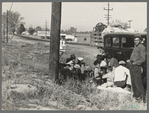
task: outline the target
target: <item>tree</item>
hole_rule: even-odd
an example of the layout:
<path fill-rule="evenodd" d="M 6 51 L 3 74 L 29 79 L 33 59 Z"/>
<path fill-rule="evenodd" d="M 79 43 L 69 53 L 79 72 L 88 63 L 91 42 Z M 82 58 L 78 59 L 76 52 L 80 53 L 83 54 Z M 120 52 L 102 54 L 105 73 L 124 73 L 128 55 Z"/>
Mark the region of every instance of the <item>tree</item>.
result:
<path fill-rule="evenodd" d="M 8 31 L 11 32 L 13 32 L 14 33 L 16 28 L 18 28 L 20 24 L 24 24 L 26 23 L 21 21 L 25 18 L 20 16 L 22 15 L 17 12 L 9 11 L 8 12 L 8 27 L 9 25 L 8 29 L 9 27 Z M 3 12 L 2 17 L 2 26 L 6 26 L 7 24 L 6 25 L 7 16 L 7 12 Z"/>
<path fill-rule="evenodd" d="M 20 24 L 20 26 L 17 30 L 17 34 L 23 34 L 21 33 L 25 31 L 25 28 L 23 24 Z"/>
<path fill-rule="evenodd" d="M 70 35 L 75 34 L 76 34 L 77 30 L 77 28 L 71 27 L 69 28 L 71 29 L 65 30 L 61 30 L 61 33 L 70 34 Z"/>
<path fill-rule="evenodd" d="M 110 22 L 110 26 L 113 26 L 111 27 L 115 26 L 119 27 L 124 28 L 124 29 L 129 28 L 128 23 L 126 22 L 120 22 L 122 21 L 117 19 L 115 20 L 114 20 Z"/>
<path fill-rule="evenodd" d="M 64 34 L 66 32 L 63 30 L 61 30 L 61 33 Z"/>
<path fill-rule="evenodd" d="M 29 27 L 28 32 L 30 35 L 33 35 L 34 31 L 35 30 L 31 27 Z"/>
<path fill-rule="evenodd" d="M 42 27 L 38 26 L 34 29 L 37 31 L 42 31 Z"/>
<path fill-rule="evenodd" d="M 77 30 L 77 28 L 71 27 L 70 28 L 68 31 L 68 33 L 72 35 L 74 33 L 75 34 Z"/>

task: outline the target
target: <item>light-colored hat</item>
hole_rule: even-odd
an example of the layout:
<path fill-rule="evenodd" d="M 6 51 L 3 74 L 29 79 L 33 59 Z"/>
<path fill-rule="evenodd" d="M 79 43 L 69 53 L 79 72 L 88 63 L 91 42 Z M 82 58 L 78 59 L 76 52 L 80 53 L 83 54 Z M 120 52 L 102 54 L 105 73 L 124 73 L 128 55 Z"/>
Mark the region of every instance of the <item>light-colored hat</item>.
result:
<path fill-rule="evenodd" d="M 75 68 L 79 69 L 80 67 L 80 65 L 76 64 L 75 63 L 74 68 Z"/>
<path fill-rule="evenodd" d="M 124 61 L 119 61 L 119 64 L 126 64 L 126 62 Z"/>
<path fill-rule="evenodd" d="M 82 57 L 78 57 L 78 61 L 79 59 L 80 61 L 84 59 Z"/>

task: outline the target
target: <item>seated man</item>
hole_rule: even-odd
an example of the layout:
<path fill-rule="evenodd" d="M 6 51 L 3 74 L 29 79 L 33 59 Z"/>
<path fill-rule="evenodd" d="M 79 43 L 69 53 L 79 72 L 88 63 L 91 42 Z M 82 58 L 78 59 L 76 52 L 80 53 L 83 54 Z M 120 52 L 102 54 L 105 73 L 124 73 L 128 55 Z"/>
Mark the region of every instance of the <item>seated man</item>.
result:
<path fill-rule="evenodd" d="M 100 67 L 107 67 L 107 59 L 105 55 L 103 56 L 102 56 L 101 60 Z"/>
<path fill-rule="evenodd" d="M 76 59 L 76 56 L 73 54 L 70 56 L 71 57 L 66 59 L 66 63 L 67 63 L 71 61 Z"/>
<path fill-rule="evenodd" d="M 96 59 L 100 64 L 102 60 L 102 55 L 97 54 L 99 55 L 96 56 Z"/>
<path fill-rule="evenodd" d="M 118 87 L 125 88 L 127 86 L 129 89 L 131 85 L 131 82 L 130 73 L 129 69 L 128 69 L 123 65 L 127 64 L 123 61 L 120 61 L 119 64 L 119 66 L 115 68 L 114 72 L 115 76 L 114 81 L 114 85 Z"/>
<path fill-rule="evenodd" d="M 83 59 L 82 57 L 78 57 L 76 63 L 77 65 L 78 63 L 81 67 L 81 65 L 83 62 L 84 64 Z"/>
<path fill-rule="evenodd" d="M 92 70 L 90 67 L 91 66 L 86 65 L 83 61 L 81 64 L 80 70 L 81 69 L 80 79 L 81 81 L 87 79 L 85 78 L 90 77 L 90 74 Z"/>
<path fill-rule="evenodd" d="M 75 61 L 76 58 L 74 54 L 73 54 L 70 56 L 71 57 L 66 60 L 66 63 L 59 63 L 59 65 L 60 73 L 64 76 L 64 80 L 67 80 L 67 78 L 72 78 L 72 74 L 73 72 L 72 71 L 74 67 Z"/>
<path fill-rule="evenodd" d="M 107 82 L 101 85 L 101 87 L 112 87 L 114 84 L 114 74 L 112 70 L 112 67 L 110 66 L 108 66 L 107 70 L 107 74 L 105 74 L 101 77 L 104 78 L 102 79 L 107 78 Z"/>

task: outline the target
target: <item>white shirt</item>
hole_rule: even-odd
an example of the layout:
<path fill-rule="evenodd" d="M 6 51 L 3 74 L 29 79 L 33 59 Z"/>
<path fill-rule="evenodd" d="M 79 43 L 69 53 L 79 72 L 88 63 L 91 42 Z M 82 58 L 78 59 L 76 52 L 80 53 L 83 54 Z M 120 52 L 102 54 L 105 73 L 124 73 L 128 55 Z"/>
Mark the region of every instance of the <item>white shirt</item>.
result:
<path fill-rule="evenodd" d="M 114 71 L 115 76 L 114 81 L 114 82 L 119 81 L 124 81 L 126 79 L 126 75 L 128 75 L 128 77 L 126 83 L 126 84 L 130 84 L 131 86 L 131 81 L 129 68 L 128 70 L 126 67 L 119 65 L 121 66 L 116 67 Z"/>
<path fill-rule="evenodd" d="M 107 64 L 103 59 L 100 64 L 100 67 L 106 67 L 107 65 Z"/>
<path fill-rule="evenodd" d="M 95 67 L 94 73 L 94 77 L 98 77 L 99 76 L 100 68 Z"/>
<path fill-rule="evenodd" d="M 67 46 L 65 44 L 65 40 L 61 39 L 60 42 L 60 46 Z"/>

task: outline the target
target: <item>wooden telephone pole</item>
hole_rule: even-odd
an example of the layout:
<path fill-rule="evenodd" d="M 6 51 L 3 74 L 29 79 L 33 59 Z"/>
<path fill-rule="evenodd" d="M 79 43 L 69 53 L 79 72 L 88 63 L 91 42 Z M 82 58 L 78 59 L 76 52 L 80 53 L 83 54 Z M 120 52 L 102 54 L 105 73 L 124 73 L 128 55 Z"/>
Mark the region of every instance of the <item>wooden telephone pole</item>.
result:
<path fill-rule="evenodd" d="M 59 55 L 60 39 L 60 34 L 61 18 L 61 2 L 52 2 L 52 11 L 51 22 L 51 26 L 50 41 L 50 50 L 49 65 L 49 72 L 50 78 L 51 76 L 54 80 L 55 82 L 58 78 L 59 72 Z"/>
<path fill-rule="evenodd" d="M 131 28 L 131 24 L 132 20 L 128 20 L 129 24 L 129 28 Z"/>
<path fill-rule="evenodd" d="M 110 5 L 108 2 L 108 9 L 105 9 L 105 6 L 104 9 L 105 10 L 107 10 L 108 12 L 108 16 L 107 14 L 105 18 L 107 18 L 107 25 L 109 25 L 109 19 L 111 15 L 109 15 L 109 11 L 111 11 L 114 9 L 112 8 L 113 9 L 109 9 Z"/>
<path fill-rule="evenodd" d="M 8 11 L 7 9 L 7 13 L 6 26 L 6 40 L 8 44 Z"/>
<path fill-rule="evenodd" d="M 45 40 L 47 37 L 47 23 L 48 23 L 46 19 L 45 26 Z"/>

